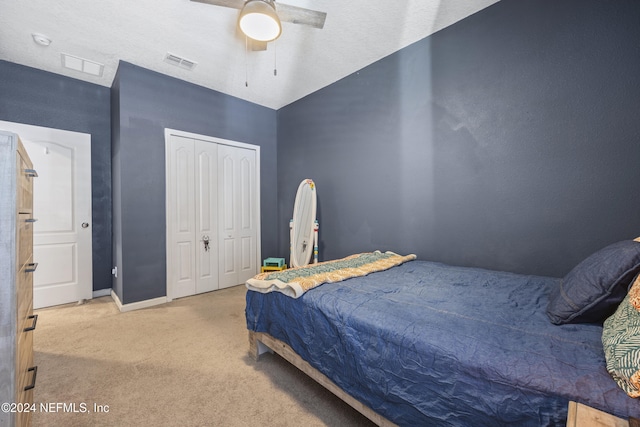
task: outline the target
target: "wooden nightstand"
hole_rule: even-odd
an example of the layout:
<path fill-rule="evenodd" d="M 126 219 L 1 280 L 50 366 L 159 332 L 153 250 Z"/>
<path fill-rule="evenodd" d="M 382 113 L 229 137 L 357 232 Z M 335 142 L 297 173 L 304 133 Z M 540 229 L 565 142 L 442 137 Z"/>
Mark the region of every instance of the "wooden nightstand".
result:
<path fill-rule="evenodd" d="M 629 427 L 629 422 L 623 419 L 604 412 L 570 400 L 568 410 L 567 427 Z"/>

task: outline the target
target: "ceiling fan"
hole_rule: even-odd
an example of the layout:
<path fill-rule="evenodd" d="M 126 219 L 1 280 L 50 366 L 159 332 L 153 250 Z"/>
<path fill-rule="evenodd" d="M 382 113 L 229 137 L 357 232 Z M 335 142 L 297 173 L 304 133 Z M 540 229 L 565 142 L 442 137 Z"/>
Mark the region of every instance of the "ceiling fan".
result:
<path fill-rule="evenodd" d="M 326 18 L 326 13 L 281 3 L 273 0 L 192 0 L 196 2 L 232 8 L 240 10 L 238 25 L 241 32 L 247 36 L 248 47 L 252 50 L 266 50 L 267 42 L 274 40 L 281 35 L 281 21 L 310 26 L 315 28 L 322 29 Z"/>

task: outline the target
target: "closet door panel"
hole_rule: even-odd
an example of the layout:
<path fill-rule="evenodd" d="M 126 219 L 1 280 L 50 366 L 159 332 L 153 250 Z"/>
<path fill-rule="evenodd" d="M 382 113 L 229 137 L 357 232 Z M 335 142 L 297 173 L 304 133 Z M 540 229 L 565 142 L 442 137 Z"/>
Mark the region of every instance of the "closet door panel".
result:
<path fill-rule="evenodd" d="M 195 216 L 194 205 L 195 201 L 194 155 L 194 143 L 192 139 L 179 137 L 173 137 L 170 148 L 169 159 L 168 217 L 170 222 L 168 229 L 170 230 L 170 261 L 172 274 L 169 278 L 172 284 L 172 291 L 171 298 L 178 298 L 194 294 L 196 282 L 195 265 Z"/>
<path fill-rule="evenodd" d="M 242 149 L 238 149 L 239 176 L 238 203 L 241 207 L 237 213 L 240 225 L 239 236 L 241 244 L 241 249 L 239 253 L 239 278 L 240 283 L 244 283 L 257 273 L 256 267 L 260 261 L 256 259 L 257 247 L 257 207 L 255 206 L 256 194 L 256 154 L 254 150 Z"/>
<path fill-rule="evenodd" d="M 220 287 L 226 287 L 241 284 L 256 274 L 258 262 L 256 255 L 257 247 L 257 225 L 256 188 L 256 151 L 249 149 L 220 145 L 219 150 L 220 178 L 219 197 L 221 197 L 221 242 L 220 265 L 225 266 L 221 274 Z"/>
<path fill-rule="evenodd" d="M 197 279 L 195 292 L 200 293 L 212 291 L 218 289 L 218 247 L 216 243 L 218 238 L 217 224 L 217 145 L 205 141 L 195 140 L 196 166 L 196 195 L 195 199 L 196 221 L 196 229 L 195 240 L 197 257 L 196 258 L 196 267 Z"/>
<path fill-rule="evenodd" d="M 220 273 L 220 288 L 225 288 L 230 286 L 234 286 L 240 283 L 238 277 L 238 256 L 239 248 L 237 242 L 238 227 L 237 214 L 238 209 L 237 202 L 237 195 L 239 187 L 238 178 L 238 167 L 234 147 L 221 145 L 218 152 L 219 156 L 219 177 L 220 181 L 219 185 L 220 211 L 220 260 L 219 265 L 223 266 Z"/>

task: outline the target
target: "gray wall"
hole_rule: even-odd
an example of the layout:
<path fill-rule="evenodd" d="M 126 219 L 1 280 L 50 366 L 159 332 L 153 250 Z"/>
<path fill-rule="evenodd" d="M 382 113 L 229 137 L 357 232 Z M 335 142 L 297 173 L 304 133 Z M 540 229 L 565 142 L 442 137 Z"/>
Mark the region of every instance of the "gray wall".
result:
<path fill-rule="evenodd" d="M 120 272 L 113 287 L 124 304 L 166 295 L 165 174 L 165 151 L 164 128 L 170 128 L 242 142 L 261 146 L 261 175 L 262 251 L 265 256 L 277 250 L 277 201 L 269 195 L 276 184 L 276 111 L 217 92 L 144 69 L 121 61 L 112 90 L 113 136 L 114 257 Z"/>
<path fill-rule="evenodd" d="M 110 119 L 110 89 L 92 84 L 0 60 L 0 120 L 61 129 L 91 134 L 92 204 L 93 215 L 92 226 L 93 248 L 93 290 L 111 289 L 111 222 L 111 142 Z"/>
<path fill-rule="evenodd" d="M 504 0 L 474 15 L 278 111 L 278 222 L 285 225 L 291 216 L 296 187 L 304 177 L 317 181 L 321 261 L 375 249 L 417 254 L 421 259 L 560 277 L 590 253 L 611 242 L 640 236 L 640 59 L 640 1 L 568 0 L 557 2 L 534 0 Z M 288 229 L 279 228 L 279 254 L 288 254 Z"/>

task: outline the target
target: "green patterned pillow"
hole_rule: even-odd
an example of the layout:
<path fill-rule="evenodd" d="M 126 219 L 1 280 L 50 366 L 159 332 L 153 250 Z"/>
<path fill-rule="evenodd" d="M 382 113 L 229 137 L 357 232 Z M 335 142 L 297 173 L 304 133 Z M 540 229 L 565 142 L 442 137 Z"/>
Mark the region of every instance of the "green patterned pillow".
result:
<path fill-rule="evenodd" d="M 619 386 L 630 396 L 635 398 L 640 397 L 640 274 L 635 280 L 628 294 L 620 304 L 615 313 L 604 322 L 602 339 L 608 371 Z"/>

